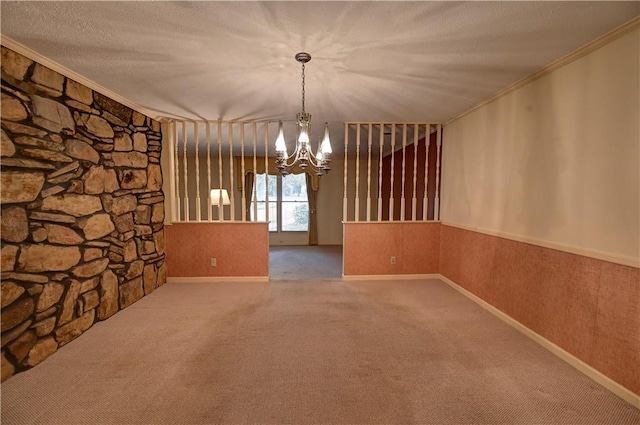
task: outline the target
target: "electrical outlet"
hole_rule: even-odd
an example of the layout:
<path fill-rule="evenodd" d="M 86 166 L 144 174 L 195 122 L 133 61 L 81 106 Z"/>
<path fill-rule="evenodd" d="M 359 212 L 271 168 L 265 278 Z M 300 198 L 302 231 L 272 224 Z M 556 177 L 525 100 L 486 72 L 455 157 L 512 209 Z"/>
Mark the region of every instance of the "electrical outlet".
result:
<path fill-rule="evenodd" d="M 390 263 L 391 265 L 395 265 L 396 263 L 396 258 L 395 256 L 391 256 L 390 259 Z"/>
<path fill-rule="evenodd" d="M 211 259 L 210 257 L 210 266 L 212 267 L 216 267 L 217 265 L 217 259 L 212 257 Z"/>

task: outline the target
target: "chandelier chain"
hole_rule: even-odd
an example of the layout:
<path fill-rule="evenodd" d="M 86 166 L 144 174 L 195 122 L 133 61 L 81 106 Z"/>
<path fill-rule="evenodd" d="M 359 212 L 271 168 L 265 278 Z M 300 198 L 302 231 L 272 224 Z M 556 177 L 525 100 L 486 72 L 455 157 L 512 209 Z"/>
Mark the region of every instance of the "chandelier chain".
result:
<path fill-rule="evenodd" d="M 301 73 L 302 81 L 302 112 L 304 115 L 305 111 L 305 65 L 306 64 L 302 63 L 302 75 Z"/>

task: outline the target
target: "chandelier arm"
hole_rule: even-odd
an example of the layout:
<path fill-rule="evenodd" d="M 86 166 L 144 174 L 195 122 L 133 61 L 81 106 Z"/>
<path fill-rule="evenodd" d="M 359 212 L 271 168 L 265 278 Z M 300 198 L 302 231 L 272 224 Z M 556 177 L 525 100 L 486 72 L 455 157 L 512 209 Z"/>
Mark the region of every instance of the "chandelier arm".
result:
<path fill-rule="evenodd" d="M 303 155 L 301 150 L 296 148 L 296 151 L 284 159 L 284 165 L 287 167 L 294 167 L 298 162 L 303 161 L 309 166 L 314 167 L 312 168 L 322 169 L 322 163 L 326 161 L 331 161 L 328 159 L 320 159 L 315 155 L 308 150 L 306 155 Z M 292 159 L 291 163 L 288 161 Z"/>
<path fill-rule="evenodd" d="M 301 166 L 302 169 L 309 168 L 317 173 L 322 172 L 327 169 L 325 163 L 327 166 L 331 159 L 318 159 L 311 151 L 307 150 L 306 156 L 300 148 L 298 144 L 295 151 L 290 155 L 282 159 L 281 167 L 285 169 L 288 172 L 292 171 L 298 163 L 304 163 L 304 166 Z"/>

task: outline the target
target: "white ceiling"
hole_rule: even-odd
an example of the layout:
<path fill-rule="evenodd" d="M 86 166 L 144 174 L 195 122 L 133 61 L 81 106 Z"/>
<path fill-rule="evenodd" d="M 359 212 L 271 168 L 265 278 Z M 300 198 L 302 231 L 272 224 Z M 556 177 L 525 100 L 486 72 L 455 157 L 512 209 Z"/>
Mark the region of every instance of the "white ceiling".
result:
<path fill-rule="evenodd" d="M 306 69 L 307 111 L 313 114 L 317 133 L 322 131 L 320 122 L 331 121 L 333 135 L 340 137 L 342 121 L 445 121 L 640 14 L 640 2 L 259 2 L 1 2 L 1 33 L 21 44 L 145 108 L 163 116 L 213 120 L 292 119 L 300 108 L 300 66 L 293 57 L 299 51 L 309 52 L 313 57 Z"/>

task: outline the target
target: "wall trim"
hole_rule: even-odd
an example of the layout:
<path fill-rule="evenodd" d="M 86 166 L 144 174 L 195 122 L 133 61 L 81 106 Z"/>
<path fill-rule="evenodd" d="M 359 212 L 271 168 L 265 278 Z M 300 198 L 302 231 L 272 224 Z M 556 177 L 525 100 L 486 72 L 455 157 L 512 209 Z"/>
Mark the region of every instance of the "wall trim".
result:
<path fill-rule="evenodd" d="M 169 223 L 164 224 L 169 226 L 175 224 L 180 224 L 178 225 L 186 224 L 190 225 L 195 224 L 213 224 L 217 225 L 222 224 L 233 224 L 237 225 L 237 224 L 260 225 L 268 225 L 270 222 L 262 221 L 251 221 L 231 220 L 227 220 L 221 221 L 216 220 L 212 221 L 173 221 Z"/>
<path fill-rule="evenodd" d="M 342 223 L 346 225 L 353 224 L 365 224 L 370 225 L 368 224 L 378 225 L 401 224 L 438 224 L 442 222 L 439 220 L 416 221 L 408 220 L 386 220 L 384 221 L 342 221 Z"/>
<path fill-rule="evenodd" d="M 232 282 L 269 282 L 269 276 L 211 276 L 209 277 L 167 277 L 167 283 L 174 283 L 178 284 L 185 283 L 209 283 Z"/>
<path fill-rule="evenodd" d="M 618 264 L 631 267 L 640 268 L 640 259 L 629 256 L 625 256 L 621 255 L 564 244 L 518 235 L 511 234 L 479 227 L 469 226 L 442 221 L 441 224 L 447 226 L 461 229 L 520 242 L 564 252 Z"/>
<path fill-rule="evenodd" d="M 532 74 L 517 81 L 484 100 L 474 105 L 467 110 L 452 118 L 445 121 L 442 126 L 446 126 L 495 100 L 512 92 L 561 68 L 626 35 L 640 27 L 640 15 L 626 23 L 621 25 L 605 34 L 560 58 Z"/>
<path fill-rule="evenodd" d="M 441 280 L 460 293 L 476 303 L 483 308 L 551 352 L 558 357 L 597 383 L 601 385 L 636 408 L 640 408 L 640 395 L 636 394 L 576 357 L 532 330 L 516 320 L 444 276 L 438 275 Z"/>
<path fill-rule="evenodd" d="M 415 274 L 383 275 L 346 275 L 342 274 L 342 280 L 347 281 L 353 281 L 376 280 L 411 280 L 434 279 L 439 279 L 441 275 L 437 274 Z"/>
<path fill-rule="evenodd" d="M 30 59 L 55 71 L 115 101 L 159 122 L 162 117 L 149 109 L 143 107 L 116 93 L 81 75 L 10 38 L 1 34 L 0 44 Z"/>

